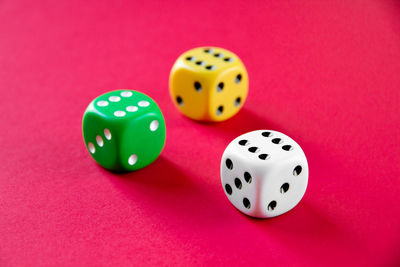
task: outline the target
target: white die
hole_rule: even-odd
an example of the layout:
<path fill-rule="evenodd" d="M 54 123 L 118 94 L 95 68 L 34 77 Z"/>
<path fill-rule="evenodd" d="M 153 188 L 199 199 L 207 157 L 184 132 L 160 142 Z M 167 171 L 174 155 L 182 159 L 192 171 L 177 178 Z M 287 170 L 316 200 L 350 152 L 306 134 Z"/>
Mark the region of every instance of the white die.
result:
<path fill-rule="evenodd" d="M 291 138 L 279 132 L 268 130 L 257 130 L 242 135 L 233 140 L 224 151 L 221 162 L 221 180 L 223 188 L 228 198 L 234 206 L 242 212 L 250 216 L 261 218 L 275 217 L 284 213 L 290 210 L 297 205 L 305 193 L 308 181 L 308 164 L 304 153 L 300 146 Z"/>

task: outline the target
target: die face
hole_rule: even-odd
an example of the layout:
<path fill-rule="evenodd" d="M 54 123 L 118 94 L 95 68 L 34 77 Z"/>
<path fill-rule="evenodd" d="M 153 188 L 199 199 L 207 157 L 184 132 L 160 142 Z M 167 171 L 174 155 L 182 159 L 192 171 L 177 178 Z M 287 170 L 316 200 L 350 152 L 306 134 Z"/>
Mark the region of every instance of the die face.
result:
<path fill-rule="evenodd" d="M 263 217 L 263 213 L 260 212 L 259 203 L 260 203 L 258 190 L 261 186 L 262 178 L 261 180 L 262 174 L 258 173 L 256 169 L 251 167 L 252 166 L 246 163 L 249 162 L 244 156 L 243 154 L 235 153 L 235 151 L 226 150 L 223 155 L 221 163 L 221 182 L 226 195 L 234 206 L 243 213 L 253 217 Z"/>
<path fill-rule="evenodd" d="M 125 129 L 124 129 L 121 140 L 123 145 L 120 150 L 119 157 L 120 155 L 120 162 L 123 168 L 130 171 L 142 168 L 153 162 L 159 155 L 164 147 L 166 130 L 165 127 L 165 122 L 163 116 L 157 112 L 149 112 L 134 120 L 130 121 Z"/>
<path fill-rule="evenodd" d="M 99 164 L 108 169 L 119 171 L 135 170 L 145 166 L 152 162 L 160 153 L 163 147 L 165 140 L 165 123 L 161 111 L 155 102 L 148 96 L 139 92 L 128 90 L 116 90 L 102 95 L 93 100 L 89 105 L 85 112 L 83 119 L 83 134 L 85 143 L 92 156 Z M 137 151 L 137 147 L 140 143 L 130 141 L 130 140 L 151 140 L 148 150 L 139 162 L 132 157 L 126 163 L 126 151 L 133 150 Z M 156 129 L 156 135 L 151 130 L 147 131 L 138 127 L 146 127 L 146 129 Z M 144 125 L 145 122 L 152 118 L 148 125 Z M 147 155 L 152 152 L 156 153 L 151 157 Z M 160 138 L 160 140 L 152 140 L 155 138 Z M 149 134 L 151 137 L 142 136 Z M 131 148 L 135 145 L 135 149 Z"/>
<path fill-rule="evenodd" d="M 186 116 L 193 119 L 205 121 L 221 121 L 229 118 L 238 112 L 246 99 L 248 88 L 248 78 L 246 70 L 242 62 L 236 55 L 229 51 L 221 48 L 209 47 L 200 47 L 188 51 L 184 53 L 178 58 L 173 67 L 170 74 L 170 94 L 177 108 Z"/>
<path fill-rule="evenodd" d="M 130 90 L 116 90 L 104 94 L 94 99 L 87 109 L 87 112 L 96 112 L 100 115 L 106 120 L 116 125 L 125 125 L 127 121 L 134 119 L 143 115 L 150 111 L 159 111 L 158 106 L 153 104 L 151 108 L 147 108 L 151 103 L 155 103 L 151 98 L 144 94 L 136 91 Z"/>
<path fill-rule="evenodd" d="M 308 180 L 308 166 L 306 158 L 301 148 L 293 139 L 279 132 L 267 130 L 260 130 L 244 134 L 238 137 L 231 142 L 226 149 L 223 155 L 221 165 L 221 178 L 223 185 L 228 181 L 232 181 L 232 177 L 239 175 L 234 169 L 230 170 L 225 166 L 224 161 L 227 158 L 234 158 L 236 162 L 232 161 L 233 166 L 238 165 L 239 172 L 248 171 L 252 176 L 252 183 L 256 187 L 252 191 L 244 192 L 240 198 L 253 198 L 256 203 L 254 203 L 255 210 L 249 211 L 244 210 L 238 207 L 239 200 L 235 199 L 231 196 L 227 194 L 233 205 L 243 212 L 251 216 L 264 218 L 277 216 L 288 211 L 298 204 L 305 192 Z M 256 196 L 248 196 L 254 192 Z"/>
<path fill-rule="evenodd" d="M 247 72 L 243 65 L 236 65 L 228 69 L 218 75 L 211 90 L 211 101 L 209 108 L 209 113 L 212 121 L 222 121 L 232 117 L 239 112 L 245 101 L 247 97 L 248 91 L 248 77 Z"/>
<path fill-rule="evenodd" d="M 112 130 L 114 129 L 113 125 L 107 123 L 103 116 L 95 111 L 85 113 L 83 120 L 83 135 L 86 146 L 88 150 L 91 155 L 99 164 L 108 169 L 118 169 L 117 151 L 118 141 L 118 136 L 117 131 Z"/>
<path fill-rule="evenodd" d="M 304 195 L 307 187 L 308 179 L 308 165 L 305 157 L 296 156 L 286 161 L 279 164 L 268 173 L 265 176 L 263 180 L 264 181 L 261 189 L 260 206 L 264 217 L 274 217 L 287 212 L 296 206 L 300 201 Z"/>
<path fill-rule="evenodd" d="M 206 89 L 211 87 L 213 79 L 204 73 L 197 73 L 183 64 L 178 64 L 171 73 L 170 84 L 170 88 L 173 88 L 170 93 L 175 105 L 183 114 L 192 119 L 199 120 L 209 120 L 208 111 L 210 92 Z"/>

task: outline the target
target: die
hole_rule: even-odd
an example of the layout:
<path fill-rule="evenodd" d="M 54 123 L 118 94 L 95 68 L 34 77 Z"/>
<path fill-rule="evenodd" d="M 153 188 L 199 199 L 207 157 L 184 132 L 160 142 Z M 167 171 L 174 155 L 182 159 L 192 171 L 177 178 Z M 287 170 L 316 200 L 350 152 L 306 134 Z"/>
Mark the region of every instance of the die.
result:
<path fill-rule="evenodd" d="M 305 193 L 308 182 L 308 166 L 306 157 L 302 149 L 294 140 L 280 132 L 269 130 L 257 130 L 242 135 L 233 140 L 224 151 L 221 162 L 221 182 L 226 195 L 232 204 L 240 211 L 250 216 L 260 218 L 266 218 L 278 216 L 290 210 L 297 205 Z"/>
<path fill-rule="evenodd" d="M 116 171 L 132 171 L 145 167 L 154 161 L 160 154 L 164 146 L 166 135 L 166 129 L 163 115 L 157 104 L 148 96 L 140 92 L 129 90 L 116 90 L 104 94 L 94 99 L 89 105 L 84 113 L 82 125 L 84 141 L 89 152 L 96 162 L 105 168 Z"/>
<path fill-rule="evenodd" d="M 180 112 L 191 119 L 203 121 L 223 121 L 235 115 L 242 107 L 246 99 L 248 92 L 248 75 L 244 65 L 237 55 L 225 49 L 214 47 L 200 47 L 185 52 L 177 59 L 170 72 L 169 85 L 171 98 Z"/>

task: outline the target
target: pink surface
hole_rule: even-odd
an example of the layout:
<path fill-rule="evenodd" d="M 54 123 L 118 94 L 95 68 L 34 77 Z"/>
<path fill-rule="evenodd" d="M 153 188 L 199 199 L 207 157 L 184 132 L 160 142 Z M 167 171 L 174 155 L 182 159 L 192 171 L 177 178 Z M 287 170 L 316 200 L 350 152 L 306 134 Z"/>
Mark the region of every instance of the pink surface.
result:
<path fill-rule="evenodd" d="M 400 131 L 400 4 L 395 1 L 275 1 L 186 1 L 137 1 L 30 1 L 0 0 L 0 112 L 1 116 L 0 157 L 0 266 L 145 265 L 269 265 L 325 266 L 330 265 L 399 265 L 400 227 L 399 161 Z M 219 169 L 221 153 L 233 138 L 245 132 L 265 128 L 281 131 L 295 139 L 302 147 L 308 158 L 310 170 L 309 186 L 305 196 L 298 206 L 287 214 L 268 220 L 256 220 L 239 213 L 228 201 L 220 184 Z M 122 175 L 113 174 L 96 165 L 86 150 L 81 136 L 81 117 L 88 103 L 98 95 L 117 88 L 140 90 L 152 96 L 163 110 L 167 123 L 167 143 L 161 157 L 152 165 L 140 171 Z M 167 88 L 169 71 L 177 56 L 185 50 L 202 45 L 213 45 L 230 49 L 239 55 L 248 69 L 250 80 L 249 97 L 242 111 L 231 120 L 218 124 L 199 124 L 180 115 L 170 101 Z"/>

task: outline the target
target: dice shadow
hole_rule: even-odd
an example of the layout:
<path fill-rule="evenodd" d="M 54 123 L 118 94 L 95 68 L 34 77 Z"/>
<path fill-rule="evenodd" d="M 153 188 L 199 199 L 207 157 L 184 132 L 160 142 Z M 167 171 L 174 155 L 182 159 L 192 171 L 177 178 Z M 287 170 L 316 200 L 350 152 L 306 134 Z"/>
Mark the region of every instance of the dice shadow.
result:
<path fill-rule="evenodd" d="M 205 127 L 209 131 L 218 134 L 222 138 L 226 139 L 230 141 L 240 135 L 251 131 L 265 129 L 273 130 L 283 132 L 286 130 L 280 125 L 261 116 L 245 107 L 243 107 L 235 116 L 225 121 L 219 122 L 201 122 L 199 123 L 201 127 Z"/>
<path fill-rule="evenodd" d="M 348 230 L 336 223 L 333 214 L 331 219 L 326 213 L 316 207 L 308 199 L 303 199 L 297 206 L 288 212 L 277 217 L 266 219 L 260 219 L 248 218 L 251 224 L 272 237 L 287 244 L 291 244 L 290 240 L 294 237 L 299 239 L 310 240 L 314 243 L 315 242 L 323 244 L 327 242 L 346 242 L 359 243 L 355 236 Z M 298 247 L 295 243 L 293 249 L 303 250 L 307 251 L 308 247 Z"/>
<path fill-rule="evenodd" d="M 223 222 L 225 208 L 222 202 L 216 199 L 216 196 L 203 185 L 196 183 L 196 179 L 200 180 L 199 175 L 186 172 L 167 158 L 160 156 L 154 163 L 140 170 L 128 173 L 111 173 L 110 180 L 116 188 L 120 191 L 136 206 L 141 206 L 143 212 L 149 214 L 156 213 L 167 220 L 181 220 L 184 216 L 186 221 L 215 223 L 215 218 L 220 217 Z M 209 202 L 214 203 L 210 209 Z M 198 210 L 202 212 L 192 212 Z"/>
<path fill-rule="evenodd" d="M 113 176 L 116 180 L 128 185 L 139 184 L 150 187 L 157 188 L 162 188 L 162 189 L 174 192 L 179 191 L 185 189 L 190 185 L 191 181 L 177 166 L 163 156 L 160 156 L 150 165 L 138 170 L 130 172 L 112 172 Z"/>

